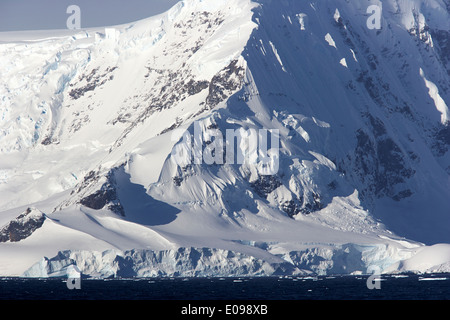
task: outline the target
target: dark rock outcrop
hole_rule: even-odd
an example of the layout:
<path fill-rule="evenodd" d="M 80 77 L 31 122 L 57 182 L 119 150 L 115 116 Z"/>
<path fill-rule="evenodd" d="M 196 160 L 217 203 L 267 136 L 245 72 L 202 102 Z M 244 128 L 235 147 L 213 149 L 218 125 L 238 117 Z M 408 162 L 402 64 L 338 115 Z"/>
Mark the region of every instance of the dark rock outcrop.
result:
<path fill-rule="evenodd" d="M 27 210 L 16 218 L 0 229 L 0 242 L 17 242 L 27 238 L 35 231 L 40 228 L 43 224 L 46 218 L 43 213 L 36 209 L 28 208 Z"/>
<path fill-rule="evenodd" d="M 106 182 L 102 186 L 99 190 L 85 197 L 80 200 L 80 204 L 92 209 L 97 210 L 102 209 L 106 207 L 113 212 L 122 216 L 125 216 L 125 212 L 121 204 L 117 194 L 115 179 L 114 174 L 114 169 L 108 173 Z"/>

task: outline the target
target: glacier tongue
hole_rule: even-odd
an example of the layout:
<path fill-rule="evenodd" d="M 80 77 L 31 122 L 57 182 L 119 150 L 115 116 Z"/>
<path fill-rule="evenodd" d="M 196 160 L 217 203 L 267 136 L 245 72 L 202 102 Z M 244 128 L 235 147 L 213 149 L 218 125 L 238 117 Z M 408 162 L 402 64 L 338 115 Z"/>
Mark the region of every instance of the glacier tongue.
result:
<path fill-rule="evenodd" d="M 133 277 L 203 277 L 212 276 L 216 277 L 229 276 L 267 276 L 299 273 L 290 263 L 268 263 L 262 260 L 240 253 L 226 250 L 203 248 L 181 248 L 176 250 L 155 251 L 149 250 L 132 250 L 123 252 L 115 251 L 96 252 L 88 251 L 65 251 L 50 259 L 45 258 L 40 261 L 24 272 L 23 277 L 62 277 L 67 276 L 66 270 L 72 265 L 76 265 L 83 275 L 97 278 L 120 277 L 124 278 Z"/>
<path fill-rule="evenodd" d="M 125 251 L 109 250 L 101 252 L 91 251 L 64 251 L 49 259 L 45 257 L 25 271 L 22 276 L 27 277 L 67 277 L 71 266 L 76 266 L 83 276 L 98 278 L 117 277 L 121 278 L 142 277 L 245 277 L 303 275 L 371 274 L 374 270 L 380 273 L 388 272 L 405 271 L 410 270 L 404 268 L 403 260 L 414 259 L 415 250 L 386 245 L 369 245 L 347 244 L 339 246 L 329 245 L 307 247 L 303 250 L 279 252 L 282 244 L 257 243 L 258 247 L 263 247 L 274 254 L 275 261 L 268 262 L 262 259 L 235 251 L 211 248 L 182 248 L 159 251 L 136 249 Z"/>

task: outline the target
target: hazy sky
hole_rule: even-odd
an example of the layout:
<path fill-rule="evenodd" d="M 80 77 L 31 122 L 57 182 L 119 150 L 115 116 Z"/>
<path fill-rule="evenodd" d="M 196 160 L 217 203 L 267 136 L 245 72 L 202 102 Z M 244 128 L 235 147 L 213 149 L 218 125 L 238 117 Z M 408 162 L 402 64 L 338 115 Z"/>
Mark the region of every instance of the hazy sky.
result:
<path fill-rule="evenodd" d="M 80 7 L 81 15 L 81 28 L 85 28 L 114 25 L 130 22 L 145 18 L 165 11 L 180 0 L 0 0 L 0 31 L 36 30 L 53 29 L 66 29 L 66 22 L 70 15 L 66 13 L 67 9 L 70 5 L 76 5 Z"/>

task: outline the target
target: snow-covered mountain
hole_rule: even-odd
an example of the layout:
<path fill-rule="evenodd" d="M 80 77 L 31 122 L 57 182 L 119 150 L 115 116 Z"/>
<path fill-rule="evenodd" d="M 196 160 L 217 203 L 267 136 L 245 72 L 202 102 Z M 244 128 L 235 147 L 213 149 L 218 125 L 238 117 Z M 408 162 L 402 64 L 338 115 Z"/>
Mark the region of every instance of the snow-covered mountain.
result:
<path fill-rule="evenodd" d="M 169 276 L 365 273 L 375 267 L 381 272 L 450 270 L 450 213 L 450 6 L 447 0 L 324 1 L 268 0 L 183 0 L 164 14 L 121 26 L 75 31 L 0 33 L 0 275 L 48 276 L 61 275 L 74 263 L 87 276 Z M 243 162 L 223 161 L 228 151 L 248 151 L 245 138 L 232 145 L 218 143 L 227 132 L 266 132 L 270 145 L 270 172 L 263 172 L 257 162 L 264 154 Z M 368 21 L 374 17 L 368 6 L 380 8 L 380 28 L 370 28 Z M 205 151 L 200 159 L 195 150 Z"/>

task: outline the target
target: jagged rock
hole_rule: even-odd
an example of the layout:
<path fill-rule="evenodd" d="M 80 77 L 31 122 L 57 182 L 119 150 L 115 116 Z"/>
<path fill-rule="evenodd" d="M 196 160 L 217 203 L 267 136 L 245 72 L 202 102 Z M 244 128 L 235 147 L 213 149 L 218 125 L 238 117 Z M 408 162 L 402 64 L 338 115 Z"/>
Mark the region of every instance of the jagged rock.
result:
<path fill-rule="evenodd" d="M 407 189 L 400 192 L 391 198 L 396 201 L 401 201 L 402 199 L 410 197 L 413 194 L 411 190 Z"/>
<path fill-rule="evenodd" d="M 384 127 L 378 122 L 374 129 L 374 133 L 381 134 L 371 138 L 368 133 L 361 130 L 357 130 L 357 145 L 354 154 L 354 169 L 352 174 L 357 175 L 357 179 L 362 182 L 365 187 L 364 193 L 372 194 L 378 197 L 386 196 L 393 197 L 394 186 L 404 183 L 415 174 L 415 171 L 409 167 L 405 159 L 408 155 L 404 155 L 398 145 L 390 138 L 384 136 L 385 132 Z"/>
<path fill-rule="evenodd" d="M 209 86 L 209 94 L 206 100 L 206 104 L 212 109 L 214 107 L 219 103 L 227 98 L 234 91 L 241 87 L 243 82 L 244 74 L 244 68 L 238 65 L 238 61 L 234 60 L 223 70 L 218 74 L 213 77 Z"/>
<path fill-rule="evenodd" d="M 15 219 L 11 221 L 0 230 L 0 242 L 5 242 L 9 241 L 13 242 L 17 242 L 27 238 L 35 231 L 40 228 L 43 224 L 46 218 L 43 213 L 36 209 L 28 208 L 25 212 L 20 215 Z"/>
<path fill-rule="evenodd" d="M 298 214 L 302 212 L 301 206 L 298 202 L 294 200 L 289 200 L 291 201 L 287 201 L 282 204 L 281 203 L 281 208 L 284 212 L 288 214 L 288 216 L 292 218 L 293 217 Z"/>
<path fill-rule="evenodd" d="M 255 191 L 258 195 L 264 198 L 267 198 L 267 195 L 282 185 L 282 184 L 276 176 L 259 176 L 257 180 L 251 183 L 251 186 Z"/>
<path fill-rule="evenodd" d="M 305 201 L 302 208 L 300 210 L 301 213 L 305 214 L 309 214 L 313 212 L 321 210 L 324 207 L 321 201 L 321 197 L 319 194 L 315 193 L 312 194 L 312 199 L 309 201 Z"/>
<path fill-rule="evenodd" d="M 123 208 L 117 195 L 117 191 L 115 185 L 114 170 L 111 170 L 107 176 L 107 181 L 102 185 L 101 189 L 92 194 L 85 197 L 80 200 L 80 204 L 92 209 L 97 210 L 102 209 L 106 207 L 110 210 L 122 216 L 125 216 L 125 212 Z M 92 172 L 84 179 L 88 181 L 95 178 L 92 177 L 96 174 Z"/>
<path fill-rule="evenodd" d="M 433 151 L 439 156 L 443 156 L 447 152 L 448 152 L 450 145 L 450 125 L 447 125 L 442 128 L 438 129 L 437 133 L 435 134 L 435 138 L 433 146 Z"/>
<path fill-rule="evenodd" d="M 76 100 L 85 95 L 87 92 L 92 91 L 99 87 L 103 85 L 108 81 L 113 79 L 113 75 L 109 75 L 118 67 L 108 67 L 103 74 L 97 75 L 99 68 L 93 69 L 90 74 L 86 75 L 82 75 L 77 81 L 81 82 L 85 80 L 88 83 L 82 87 L 73 89 L 69 92 L 69 96 L 73 99 Z"/>

